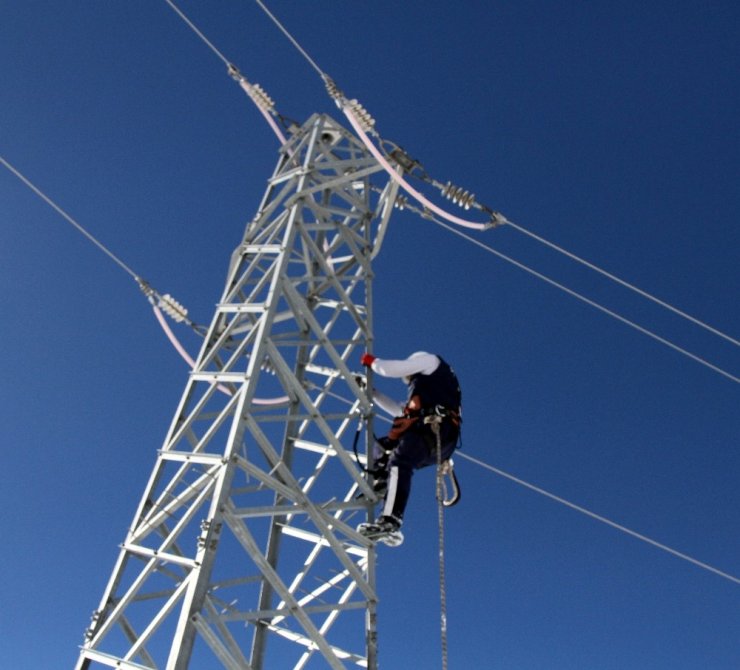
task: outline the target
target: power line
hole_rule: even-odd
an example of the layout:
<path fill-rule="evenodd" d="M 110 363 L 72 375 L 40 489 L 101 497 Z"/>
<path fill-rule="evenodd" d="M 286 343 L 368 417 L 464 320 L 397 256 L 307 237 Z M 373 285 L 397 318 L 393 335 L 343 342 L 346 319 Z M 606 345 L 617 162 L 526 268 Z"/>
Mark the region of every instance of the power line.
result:
<path fill-rule="evenodd" d="M 504 471 L 462 452 L 457 452 L 459 456 L 475 464 L 515 483 L 674 556 L 739 585 L 740 579 L 611 520 Z M 457 235 L 599 310 L 739 384 L 739 378 L 589 299 L 466 234 L 424 212 L 416 212 Z M 739 341 L 679 310 L 606 271 L 512 222 L 506 220 L 506 224 L 578 262 L 706 329 L 736 345 L 740 345 Z M 128 274 L 138 282 L 142 281 L 139 275 L 7 161 L 0 155 L 0 161 L 3 165 Z M 260 0 L 255 0 L 324 80 L 327 76 L 315 62 Z M 214 53 L 229 67 L 230 62 L 176 6 L 171 0 L 165 0 Z"/>
<path fill-rule="evenodd" d="M 740 383 L 740 377 L 728 372 L 716 365 L 642 326 L 630 320 L 537 271 L 467 234 L 426 213 L 420 213 L 421 216 L 435 223 L 445 229 L 480 247 L 490 253 L 560 290 L 611 317 L 683 355 L 693 360 L 736 383 Z"/>
<path fill-rule="evenodd" d="M 52 200 L 19 171 L 8 162 L 0 155 L 0 162 L 19 179 L 82 234 L 141 285 L 143 281 L 139 275 L 109 249 L 90 233 L 80 224 Z"/>
<path fill-rule="evenodd" d="M 259 85 L 250 83 L 226 57 L 182 11 L 170 0 L 164 0 L 191 29 L 223 62 L 226 66 L 230 76 L 236 80 L 254 103 L 282 144 L 286 143 L 286 138 L 273 119 L 271 115 L 281 118 L 274 109 L 274 102 Z"/>
<path fill-rule="evenodd" d="M 208 39 L 195 25 L 175 4 L 172 0 L 164 0 L 180 17 L 193 31 L 224 63 L 228 68 L 232 63 L 225 57 L 223 53 L 214 46 Z"/>
<path fill-rule="evenodd" d="M 740 346 L 740 341 L 705 323 L 698 319 L 654 296 L 634 285 L 584 259 L 569 251 L 513 222 L 507 220 L 504 224 L 575 261 L 649 300 L 704 329 L 730 342 L 736 346 Z"/>
<path fill-rule="evenodd" d="M 555 494 L 470 455 L 459 448 L 454 454 L 455 458 L 462 458 L 477 466 L 489 471 L 516 484 L 613 528 L 649 545 L 663 551 L 723 578 L 740 585 L 740 578 L 712 566 L 629 528 Z M 347 404 L 351 404 L 355 401 L 343 397 L 338 394 L 330 393 L 333 397 Z M 385 423 L 392 424 L 392 419 L 378 414 L 377 419 Z"/>
<path fill-rule="evenodd" d="M 263 11 L 301 54 L 304 58 L 319 75 L 325 82 L 328 77 L 306 51 L 285 27 L 265 5 L 261 0 L 255 0 L 256 2 Z"/>
<path fill-rule="evenodd" d="M 187 310 L 168 294 L 162 295 L 153 287 L 92 234 L 11 164 L 0 155 L 0 162 L 39 197 L 58 213 L 86 238 L 135 280 L 142 291 L 152 304 L 155 313 L 169 339 L 190 365 L 192 361 L 183 351 L 182 346 L 167 325 L 161 312 L 163 311 L 175 321 L 185 323 L 201 336 L 205 334 L 204 328 L 187 317 Z"/>
<path fill-rule="evenodd" d="M 736 346 L 740 346 L 740 341 L 730 336 L 647 292 L 569 251 L 494 212 L 489 207 L 482 207 L 485 211 L 492 212 L 494 224 L 508 225 L 513 229 L 564 255 L 574 261 L 626 288 Z M 492 224 L 483 224 L 460 219 L 440 209 L 408 184 L 398 173 L 391 169 L 367 136 L 350 106 L 341 101 L 337 100 L 348 119 L 369 150 L 374 154 L 389 175 L 403 187 L 409 194 L 426 208 L 431 210 L 455 224 L 479 230 L 490 228 Z M 327 74 L 321 69 L 295 38 L 264 4 L 261 0 L 255 0 L 260 7 L 301 54 L 312 66 L 324 81 L 331 81 Z M 736 377 L 727 374 L 703 360 L 676 346 L 664 341 L 664 343 L 727 376 L 734 381 L 740 381 Z M 649 332 L 637 327 L 650 336 L 657 337 Z"/>
<path fill-rule="evenodd" d="M 609 526 L 632 537 L 730 581 L 740 585 L 740 578 L 734 576 L 648 537 L 565 499 L 471 456 L 459 450 L 456 455 L 515 483 L 550 499 L 571 509 Z"/>

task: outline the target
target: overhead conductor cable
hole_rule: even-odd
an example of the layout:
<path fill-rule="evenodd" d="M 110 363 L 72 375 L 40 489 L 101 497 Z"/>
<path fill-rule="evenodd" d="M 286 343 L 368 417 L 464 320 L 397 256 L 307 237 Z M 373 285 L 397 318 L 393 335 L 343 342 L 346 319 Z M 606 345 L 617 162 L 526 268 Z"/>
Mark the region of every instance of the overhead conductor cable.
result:
<path fill-rule="evenodd" d="M 590 511 L 474 458 L 461 453 L 461 456 L 474 463 L 527 488 L 636 538 L 735 583 L 740 584 L 740 579 L 660 543 Z M 582 296 L 472 237 L 431 217 L 427 217 L 449 230 L 524 270 L 644 333 L 714 370 L 735 382 L 740 383 L 740 379 L 711 364 L 634 323 Z M 330 93 L 334 98 L 334 92 L 339 93 L 333 82 L 316 64 L 305 51 L 272 14 L 266 8 L 261 0 L 255 0 L 260 6 L 311 64 L 325 82 Z M 357 125 L 362 132 L 361 138 L 371 144 L 358 121 L 353 118 L 350 112 L 347 116 L 353 126 Z M 470 227 L 480 229 L 490 227 L 490 224 L 474 224 Z M 404 200 L 401 206 L 411 208 L 409 204 Z M 444 218 L 450 220 L 449 216 L 444 212 Z M 503 219 L 501 223 L 511 223 Z M 384 168 L 388 171 L 386 160 Z M 428 215 L 428 212 L 423 212 L 422 215 Z M 723 335 L 727 339 L 734 340 Z"/>
<path fill-rule="evenodd" d="M 282 24 L 265 6 L 261 0 L 256 0 L 257 3 L 324 81 L 328 92 L 345 115 L 363 143 L 391 178 L 424 207 L 424 215 L 428 219 L 431 212 L 454 224 L 476 230 L 485 230 L 500 225 L 505 225 L 545 245 L 662 307 L 739 347 L 740 341 L 648 293 L 549 241 L 508 220 L 505 216 L 475 201 L 475 197 L 467 191 L 450 183 L 442 184 L 430 179 L 426 179 L 441 191 L 443 196 L 466 209 L 475 207 L 489 214 L 491 220 L 486 223 L 473 222 L 453 215 L 439 207 L 410 185 L 406 179 L 397 173 L 368 136 L 368 132 L 379 137 L 374 128 L 374 120 L 370 126 L 365 118 L 372 118 L 356 100 L 347 100 L 330 77 L 323 71 Z M 691 353 L 637 326 L 640 330 L 667 344 L 672 348 L 717 371 L 734 381 L 738 381 L 737 377 L 723 371 Z M 631 324 L 628 320 L 616 315 L 618 319 Z"/>
<path fill-rule="evenodd" d="M 274 103 L 259 85 L 250 83 L 226 57 L 203 33 L 172 0 L 164 0 L 173 10 L 227 67 L 228 74 L 236 80 L 256 105 L 258 109 L 282 144 L 287 140 L 270 114 L 274 114 Z"/>
<path fill-rule="evenodd" d="M 129 266 L 104 245 L 71 216 L 0 155 L 0 162 L 36 194 L 57 212 L 85 237 L 103 252 L 136 281 L 138 285 L 151 304 L 155 315 L 163 330 L 175 349 L 190 367 L 194 370 L 196 362 L 189 354 L 170 328 L 162 313 L 163 311 L 176 322 L 185 323 L 200 335 L 204 335 L 204 329 L 187 317 L 187 309 L 168 294 L 162 295 L 152 287 Z M 273 405 L 282 404 L 290 399 L 286 396 L 271 398 L 254 398 L 253 402 L 257 405 Z M 222 392 L 232 396 L 233 391 L 220 384 L 216 387 Z"/>

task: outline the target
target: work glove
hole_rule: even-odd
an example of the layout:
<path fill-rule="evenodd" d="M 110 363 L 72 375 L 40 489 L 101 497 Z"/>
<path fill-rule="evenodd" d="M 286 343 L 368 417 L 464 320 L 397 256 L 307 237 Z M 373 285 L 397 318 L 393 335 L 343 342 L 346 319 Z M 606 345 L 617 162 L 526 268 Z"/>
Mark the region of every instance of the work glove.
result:
<path fill-rule="evenodd" d="M 376 357 L 371 354 L 367 353 L 364 353 L 361 358 L 361 363 L 363 366 L 370 367 L 372 364 L 376 359 Z"/>

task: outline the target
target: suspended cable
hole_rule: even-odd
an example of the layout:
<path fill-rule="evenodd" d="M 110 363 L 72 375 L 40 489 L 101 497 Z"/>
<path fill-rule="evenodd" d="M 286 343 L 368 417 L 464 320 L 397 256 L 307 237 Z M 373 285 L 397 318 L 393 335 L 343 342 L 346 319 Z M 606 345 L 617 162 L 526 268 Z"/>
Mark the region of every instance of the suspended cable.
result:
<path fill-rule="evenodd" d="M 739 347 L 740 341 L 726 334 L 679 309 L 665 302 L 632 284 L 565 249 L 517 224 L 507 220 L 504 224 L 575 261 L 649 300 L 721 338 Z"/>
<path fill-rule="evenodd" d="M 348 119 L 363 143 L 393 180 L 397 183 L 416 200 L 442 217 L 459 225 L 480 230 L 488 229 L 493 225 L 504 222 L 505 218 L 498 213 L 494 213 L 493 222 L 483 223 L 469 221 L 448 213 L 437 206 L 415 189 L 400 175 L 394 170 L 368 137 L 366 130 L 372 125 L 371 118 L 356 100 L 347 100 L 337 87 L 334 82 L 316 63 L 296 39 L 265 5 L 261 0 L 255 0 L 258 5 L 319 75 L 324 82 L 330 95 Z"/>
<path fill-rule="evenodd" d="M 660 299 L 630 283 L 558 245 L 507 219 L 501 217 L 498 222 L 540 243 L 629 290 L 719 337 L 739 347 L 740 341 Z M 477 202 L 473 194 L 448 182 L 444 184 L 432 178 L 423 171 L 423 167 L 416 160 L 414 164 L 422 170 L 421 175 L 414 171 L 409 172 L 412 176 L 432 185 L 440 190 L 442 194 L 456 204 L 467 209 L 474 207 L 495 216 L 495 212 L 490 208 Z"/>
<path fill-rule="evenodd" d="M 432 202 L 409 184 L 407 180 L 396 172 L 370 139 L 352 110 L 345 104 L 340 107 L 363 143 L 380 164 L 389 176 L 417 201 L 425 207 L 445 219 L 460 226 L 477 230 L 485 230 L 490 228 L 494 225 L 505 223 L 506 219 L 501 214 L 495 213 L 493 221 L 486 223 L 475 222 L 450 214 Z"/>
<path fill-rule="evenodd" d="M 474 196 L 461 188 L 453 186 L 450 182 L 443 184 L 427 178 L 425 180 L 440 188 L 445 196 L 469 210 L 473 203 L 491 215 L 491 222 L 487 223 L 474 222 L 452 215 L 436 205 L 415 189 L 400 175 L 392 167 L 388 161 L 372 143 L 354 109 L 343 101 L 337 98 L 337 103 L 362 141 L 391 178 L 395 181 L 408 193 L 428 210 L 457 225 L 476 230 L 485 230 L 498 225 L 505 225 L 541 243 L 592 270 L 719 337 L 723 338 L 736 346 L 740 346 L 740 341 L 732 337 L 609 272 L 544 238 L 509 220 L 501 214 L 487 207 L 475 204 Z"/>
<path fill-rule="evenodd" d="M 8 162 L 0 155 L 0 162 L 39 197 L 43 200 L 66 220 L 99 249 L 104 253 L 129 275 L 141 285 L 142 280 L 138 274 L 90 233 L 80 224 L 44 193 L 19 171 Z"/>
<path fill-rule="evenodd" d="M 304 58 L 319 75 L 322 79 L 326 80 L 328 77 L 306 51 L 283 25 L 265 5 L 261 0 L 255 0 L 256 2 L 263 11 L 301 54 Z"/>
<path fill-rule="evenodd" d="M 565 499 L 484 462 L 459 450 L 456 455 L 515 483 L 600 522 L 663 551 L 732 582 L 740 585 L 740 578 L 734 576 L 648 537 Z"/>
<path fill-rule="evenodd" d="M 155 314 L 165 333 L 182 357 L 192 366 L 194 365 L 192 358 L 188 355 L 167 324 L 162 314 L 163 310 L 172 318 L 179 322 L 184 322 L 202 335 L 204 330 L 192 321 L 187 318 L 187 310 L 169 295 L 162 296 L 153 288 L 130 267 L 90 233 L 78 222 L 20 172 L 2 157 L 0 157 L 0 162 L 27 186 L 39 197 L 57 212 L 85 237 L 104 253 L 136 281 L 142 291 L 152 304 Z"/>
<path fill-rule="evenodd" d="M 175 4 L 172 0 L 164 0 L 180 17 L 192 30 L 211 50 L 217 57 L 219 57 L 228 68 L 232 63 L 225 57 L 223 53 L 214 46 L 208 39 L 194 24 Z"/>
<path fill-rule="evenodd" d="M 228 60 L 224 54 L 217 48 L 213 44 L 195 24 L 170 0 L 164 0 L 191 29 L 217 56 L 227 67 L 227 71 L 232 78 L 237 81 L 256 106 L 281 143 L 285 144 L 286 138 L 271 116 L 279 116 L 274 109 L 274 103 L 267 93 L 257 84 L 252 84 L 241 74 L 236 66 Z"/>
<path fill-rule="evenodd" d="M 683 311 L 653 296 L 647 292 L 586 260 L 508 220 L 505 216 L 488 208 L 483 208 L 491 214 L 492 220 L 488 223 L 473 222 L 451 214 L 439 207 L 410 185 L 404 177 L 398 174 L 369 138 L 353 109 L 338 100 L 338 104 L 363 143 L 381 165 L 389 176 L 426 209 L 459 226 L 477 230 L 485 230 L 497 225 L 506 225 L 526 235 L 632 291 L 679 316 L 740 347 L 740 341 L 707 324 Z M 442 187 L 448 191 L 452 188 L 449 183 Z M 681 350 L 693 358 L 693 354 Z M 454 189 L 456 193 L 461 189 Z M 696 358 L 699 362 L 703 360 Z"/>
<path fill-rule="evenodd" d="M 89 240 L 99 248 L 134 279 L 151 303 L 156 317 L 166 335 L 179 354 L 191 368 L 195 368 L 195 361 L 187 352 L 170 328 L 162 313 L 163 311 L 176 321 L 186 323 L 200 334 L 204 334 L 203 328 L 186 317 L 188 311 L 169 295 L 161 295 L 90 233 L 16 169 L 0 156 L 0 161 L 6 167 Z M 252 398 L 255 405 L 276 405 L 286 403 L 289 399 L 286 395 L 274 398 Z M 219 384 L 216 388 L 227 395 L 234 394 L 231 390 Z"/>
<path fill-rule="evenodd" d="M 398 174 L 368 136 L 369 124 L 359 117 L 365 116 L 371 118 L 363 108 L 354 100 L 348 101 L 338 89 L 331 78 L 321 69 L 287 29 L 267 8 L 261 0 L 256 0 L 257 3 L 321 77 L 325 82 L 330 94 L 343 112 L 363 143 L 381 165 L 389 176 L 410 195 L 427 209 L 448 221 L 457 225 L 478 230 L 485 230 L 499 224 L 507 225 L 521 233 L 545 245 L 681 317 L 739 347 L 740 341 L 732 337 L 626 281 L 586 260 L 508 220 L 501 214 L 474 202 L 474 196 L 466 191 L 449 184 L 441 184 L 427 177 L 425 180 L 440 188 L 446 196 L 467 209 L 474 204 L 491 215 L 491 222 L 485 223 L 475 222 L 450 214 L 433 203 L 417 190 L 412 187 L 404 177 Z M 735 381 L 739 380 L 688 352 L 667 342 L 662 342 Z M 363 113 L 358 113 L 358 107 Z M 642 331 L 655 337 L 647 331 Z"/>
<path fill-rule="evenodd" d="M 0 162 L 39 197 L 58 213 L 86 238 L 135 280 L 144 294 L 150 301 L 159 315 L 161 309 L 177 322 L 184 322 L 200 334 L 204 332 L 202 327 L 187 318 L 187 311 L 184 307 L 168 294 L 162 295 L 128 265 L 103 244 L 78 222 L 10 163 L 0 156 Z"/>
<path fill-rule="evenodd" d="M 740 584 L 739 578 L 683 553 L 640 533 L 569 501 L 540 487 L 530 483 L 503 470 L 472 456 L 459 448 L 455 453 L 455 458 L 462 458 L 477 466 L 492 472 L 516 484 L 596 520 L 663 551 L 734 583 Z M 348 405 L 353 404 L 354 401 L 336 394 L 330 394 L 334 397 Z M 392 424 L 392 419 L 382 415 L 377 415 L 376 419 L 388 424 Z"/>
<path fill-rule="evenodd" d="M 467 234 L 426 213 L 420 213 L 423 217 L 431 221 L 509 263 L 577 299 L 668 347 L 736 383 L 740 383 L 740 377 L 732 374 L 676 344 L 646 328 L 628 319 L 537 271 Z"/>

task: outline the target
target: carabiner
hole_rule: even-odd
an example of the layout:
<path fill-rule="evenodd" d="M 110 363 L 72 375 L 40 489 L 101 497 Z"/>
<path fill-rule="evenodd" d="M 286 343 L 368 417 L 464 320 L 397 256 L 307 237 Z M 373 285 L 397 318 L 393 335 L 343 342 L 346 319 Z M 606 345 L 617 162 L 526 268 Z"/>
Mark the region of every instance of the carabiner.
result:
<path fill-rule="evenodd" d="M 443 496 L 442 503 L 444 507 L 451 507 L 457 504 L 461 497 L 461 491 L 459 482 L 454 471 L 454 465 L 452 459 L 449 459 L 442 464 L 442 480 Z M 452 495 L 448 497 L 448 487 L 444 478 L 446 474 L 450 481 L 450 487 L 452 491 Z"/>

